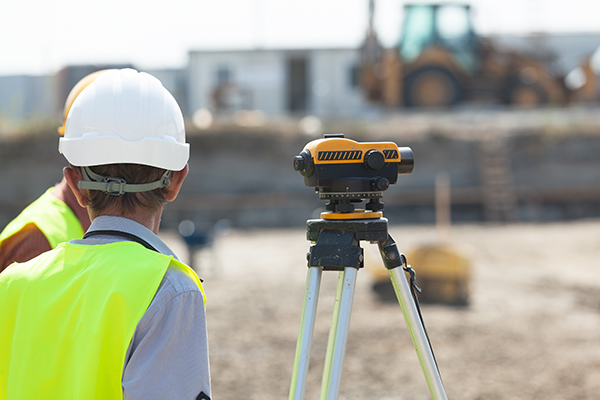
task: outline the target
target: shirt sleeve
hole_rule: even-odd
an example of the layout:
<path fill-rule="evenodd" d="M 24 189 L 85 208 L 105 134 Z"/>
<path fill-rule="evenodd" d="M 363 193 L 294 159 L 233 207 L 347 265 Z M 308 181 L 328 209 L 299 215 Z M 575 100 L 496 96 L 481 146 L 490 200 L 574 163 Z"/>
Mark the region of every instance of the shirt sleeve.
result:
<path fill-rule="evenodd" d="M 26 224 L 24 228 L 7 238 L 0 243 L 0 272 L 14 262 L 25 262 L 43 253 L 52 249 L 47 239 L 35 224 Z"/>
<path fill-rule="evenodd" d="M 170 399 L 210 399 L 210 376 L 208 354 L 208 343 L 203 295 L 194 282 L 184 272 L 169 268 L 154 299 L 139 323 L 127 352 L 122 380 L 124 400 Z"/>

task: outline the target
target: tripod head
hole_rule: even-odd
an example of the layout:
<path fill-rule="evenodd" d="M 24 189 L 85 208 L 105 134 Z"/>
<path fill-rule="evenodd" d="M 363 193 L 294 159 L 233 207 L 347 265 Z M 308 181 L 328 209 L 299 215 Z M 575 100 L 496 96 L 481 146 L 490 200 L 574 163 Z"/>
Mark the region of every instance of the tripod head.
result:
<path fill-rule="evenodd" d="M 398 174 L 409 174 L 413 171 L 414 159 L 412 150 L 408 147 L 398 147 L 394 142 L 367 142 L 361 143 L 344 138 L 343 134 L 325 134 L 323 139 L 319 139 L 309 142 L 300 154 L 294 158 L 294 169 L 304 175 L 305 186 L 314 187 L 321 200 L 328 200 L 326 210 L 336 213 L 354 213 L 354 203 L 359 203 L 365 200 L 369 200 L 365 206 L 366 210 L 377 212 L 383 210 L 383 204 L 380 200 L 383 196 L 382 192 L 397 182 Z"/>

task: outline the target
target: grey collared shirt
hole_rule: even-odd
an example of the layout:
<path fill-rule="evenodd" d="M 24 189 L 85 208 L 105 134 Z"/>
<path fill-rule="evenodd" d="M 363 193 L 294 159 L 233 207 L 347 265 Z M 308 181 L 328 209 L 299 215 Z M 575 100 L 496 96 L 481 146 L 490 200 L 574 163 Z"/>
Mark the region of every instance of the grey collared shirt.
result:
<path fill-rule="evenodd" d="M 178 400 L 204 398 L 199 394 L 204 393 L 206 399 L 211 397 L 206 318 L 202 293 L 194 282 L 183 272 L 169 267 L 150 305 L 138 324 L 126 354 L 122 379 L 123 395 L 125 400 L 149 399 Z M 176 256 L 168 246 L 150 230 L 134 221 L 121 217 L 101 216 L 94 219 L 88 231 L 115 230 L 134 235 L 142 239 L 163 254 Z M 74 240 L 70 242 L 87 245 L 104 244 L 128 239 L 107 235 Z"/>

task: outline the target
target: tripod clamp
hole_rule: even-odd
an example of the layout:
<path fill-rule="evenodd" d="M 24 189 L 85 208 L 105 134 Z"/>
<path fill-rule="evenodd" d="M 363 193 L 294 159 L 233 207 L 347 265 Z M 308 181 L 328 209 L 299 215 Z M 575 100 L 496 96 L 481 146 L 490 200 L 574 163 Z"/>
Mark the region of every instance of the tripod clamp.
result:
<path fill-rule="evenodd" d="M 374 220 L 370 219 L 340 220 L 319 219 L 307 221 L 307 239 L 313 243 L 308 254 L 308 267 L 321 267 L 325 270 L 343 271 L 345 267 L 362 268 L 364 264 L 364 257 L 363 250 L 360 246 L 360 241 L 379 242 L 387 237 L 387 219 L 382 218 Z"/>

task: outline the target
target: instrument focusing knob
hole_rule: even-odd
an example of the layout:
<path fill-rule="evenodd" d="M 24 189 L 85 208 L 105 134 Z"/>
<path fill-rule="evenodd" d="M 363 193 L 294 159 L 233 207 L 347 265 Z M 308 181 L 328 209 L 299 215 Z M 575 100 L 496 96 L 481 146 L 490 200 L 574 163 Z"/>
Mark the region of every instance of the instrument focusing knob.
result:
<path fill-rule="evenodd" d="M 386 178 L 383 177 L 378 179 L 376 185 L 378 190 L 380 191 L 384 191 L 388 189 L 390 185 L 389 180 Z"/>
<path fill-rule="evenodd" d="M 385 159 L 384 154 L 377 150 L 370 150 L 365 156 L 365 163 L 368 168 L 374 171 L 381 169 L 385 164 Z"/>

